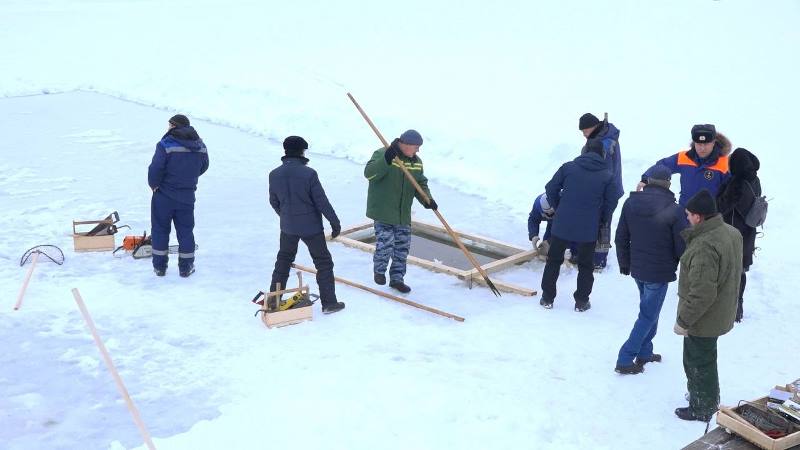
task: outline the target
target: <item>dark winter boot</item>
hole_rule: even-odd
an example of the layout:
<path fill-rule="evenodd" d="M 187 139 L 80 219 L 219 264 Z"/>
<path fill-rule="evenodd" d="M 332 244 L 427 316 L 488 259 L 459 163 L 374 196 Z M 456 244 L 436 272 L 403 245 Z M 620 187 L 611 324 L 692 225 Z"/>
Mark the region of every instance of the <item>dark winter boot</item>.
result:
<path fill-rule="evenodd" d="M 662 360 L 662 358 L 660 354 L 653 353 L 649 358 L 645 359 L 644 359 L 637 357 L 634 362 L 637 365 L 643 366 L 647 363 L 655 362 L 659 362 L 659 364 Z"/>
<path fill-rule="evenodd" d="M 193 264 L 190 266 L 185 268 L 181 268 L 180 271 L 180 276 L 184 278 L 188 277 L 195 272 L 195 268 Z"/>
<path fill-rule="evenodd" d="M 166 272 L 166 269 L 155 269 L 154 267 L 154 272 L 156 275 L 157 276 L 161 277 L 165 276 Z"/>
<path fill-rule="evenodd" d="M 389 286 L 397 290 L 402 293 L 407 293 L 411 291 L 411 288 L 402 281 L 393 281 L 391 282 L 390 282 Z"/>
<path fill-rule="evenodd" d="M 553 307 L 553 300 L 549 300 L 549 301 L 543 298 L 541 299 L 540 300 L 540 305 L 546 309 L 552 309 Z"/>
<path fill-rule="evenodd" d="M 374 280 L 376 284 L 381 285 L 385 285 L 386 283 L 386 278 L 385 274 L 379 273 L 374 273 Z"/>
<path fill-rule="evenodd" d="M 680 419 L 688 421 L 694 421 L 709 422 L 711 417 L 709 416 L 707 417 L 699 416 L 689 407 L 676 408 L 675 413 Z"/>
<path fill-rule="evenodd" d="M 575 304 L 575 308 L 574 308 L 576 312 L 584 312 L 590 309 L 591 305 L 590 301 L 585 301 L 587 302 L 576 302 Z"/>
<path fill-rule="evenodd" d="M 622 375 L 639 374 L 644 371 L 644 365 L 639 365 L 634 363 L 634 364 L 622 366 L 616 366 L 614 371 Z"/>
<path fill-rule="evenodd" d="M 326 305 L 322 307 L 322 310 L 324 314 L 330 314 L 335 313 L 344 309 L 345 307 L 345 303 L 341 302 L 337 302 L 330 305 Z"/>

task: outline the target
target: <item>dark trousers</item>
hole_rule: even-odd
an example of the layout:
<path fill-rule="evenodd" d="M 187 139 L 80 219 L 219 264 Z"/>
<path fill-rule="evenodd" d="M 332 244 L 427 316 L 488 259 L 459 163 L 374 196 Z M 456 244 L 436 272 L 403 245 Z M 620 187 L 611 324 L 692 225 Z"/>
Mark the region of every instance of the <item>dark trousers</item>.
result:
<path fill-rule="evenodd" d="M 559 276 L 561 266 L 564 260 L 564 254 L 569 242 L 552 234 L 550 241 L 550 247 L 541 283 L 542 293 L 542 299 L 548 302 L 553 302 L 556 296 L 556 283 Z M 575 303 L 584 303 L 589 301 L 589 295 L 591 294 L 593 283 L 593 256 L 596 242 L 589 242 L 585 243 L 576 243 L 578 255 L 578 269 L 577 288 L 574 294 Z"/>
<path fill-rule="evenodd" d="M 286 289 L 291 266 L 295 259 L 298 248 L 298 243 L 301 239 L 307 247 L 317 271 L 316 279 L 320 292 L 320 300 L 323 306 L 334 305 L 337 301 L 335 292 L 332 256 L 328 250 L 324 234 L 320 233 L 310 236 L 302 237 L 281 232 L 280 237 L 280 246 L 271 280 L 270 291 L 276 291 L 276 286 L 279 282 L 282 289 Z"/>
<path fill-rule="evenodd" d="M 717 363 L 717 337 L 697 337 L 692 335 L 684 337 L 683 354 L 683 361 L 687 382 L 687 387 L 690 397 L 690 408 L 695 415 L 704 419 L 710 418 L 713 413 L 717 411 L 719 400 L 719 385 Z"/>
<path fill-rule="evenodd" d="M 194 262 L 195 241 L 193 232 L 194 224 L 194 205 L 180 203 L 168 197 L 159 191 L 155 191 L 151 199 L 151 224 L 152 258 L 153 268 L 160 270 L 166 270 L 168 264 L 169 240 L 172 222 L 174 224 L 179 246 L 178 263 L 181 270 L 188 269 Z"/>
<path fill-rule="evenodd" d="M 736 316 L 737 320 L 741 319 L 743 315 L 743 296 L 745 289 L 747 280 L 746 276 L 746 272 L 744 269 L 741 274 L 740 283 L 737 314 Z"/>

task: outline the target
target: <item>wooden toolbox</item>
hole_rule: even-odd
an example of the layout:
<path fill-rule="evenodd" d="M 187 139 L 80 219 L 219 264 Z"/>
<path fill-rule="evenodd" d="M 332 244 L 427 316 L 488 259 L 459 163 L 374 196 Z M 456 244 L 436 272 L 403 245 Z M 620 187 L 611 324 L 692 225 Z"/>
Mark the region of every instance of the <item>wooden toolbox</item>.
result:
<path fill-rule="evenodd" d="M 800 446 L 800 430 L 781 438 L 774 439 L 762 432 L 737 413 L 737 408 L 721 407 L 717 415 L 717 423 L 721 426 L 763 449 L 768 450 L 782 450 L 789 449 L 796 446 Z M 767 402 L 768 397 L 763 397 L 749 403 L 765 407 Z"/>
<path fill-rule="evenodd" d="M 116 228 L 112 219 L 103 219 L 105 220 L 85 221 L 73 221 L 73 233 L 74 251 L 79 252 L 106 251 L 113 251 L 115 248 L 115 234 L 106 232 L 105 234 L 89 235 L 90 232 L 99 226 L 106 226 L 115 232 Z M 86 231 L 78 231 L 78 228 L 87 228 L 90 224 L 92 227 Z"/>
<path fill-rule="evenodd" d="M 280 285 L 276 286 L 276 291 L 264 293 L 264 303 L 262 311 L 262 320 L 268 328 L 279 327 L 295 324 L 313 319 L 312 305 L 284 310 L 285 311 L 277 311 L 269 310 L 269 306 L 271 302 L 280 302 L 280 296 L 289 293 L 299 292 L 308 296 L 309 292 L 308 286 L 303 286 L 302 281 L 302 274 L 298 272 L 299 287 L 285 290 L 280 290 Z"/>

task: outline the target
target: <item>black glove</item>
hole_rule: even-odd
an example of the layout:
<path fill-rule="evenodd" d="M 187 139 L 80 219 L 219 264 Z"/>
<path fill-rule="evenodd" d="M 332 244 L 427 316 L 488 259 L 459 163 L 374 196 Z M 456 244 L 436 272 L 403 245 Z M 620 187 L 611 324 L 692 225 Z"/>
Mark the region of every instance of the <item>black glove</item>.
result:
<path fill-rule="evenodd" d="M 425 209 L 431 209 L 435 211 L 438 210 L 438 206 L 436 202 L 431 197 L 430 199 L 430 203 L 423 205 Z"/>
<path fill-rule="evenodd" d="M 626 276 L 630 275 L 630 268 L 628 267 L 620 267 L 620 272 L 622 275 L 626 275 Z"/>
<path fill-rule="evenodd" d="M 387 148 L 385 152 L 384 157 L 387 163 L 387 164 L 391 165 L 393 160 L 398 154 L 398 150 L 395 144 L 392 144 Z"/>
<path fill-rule="evenodd" d="M 341 231 L 341 225 L 339 224 L 335 224 L 337 225 L 331 225 L 332 229 L 331 236 L 332 239 L 337 238 Z"/>

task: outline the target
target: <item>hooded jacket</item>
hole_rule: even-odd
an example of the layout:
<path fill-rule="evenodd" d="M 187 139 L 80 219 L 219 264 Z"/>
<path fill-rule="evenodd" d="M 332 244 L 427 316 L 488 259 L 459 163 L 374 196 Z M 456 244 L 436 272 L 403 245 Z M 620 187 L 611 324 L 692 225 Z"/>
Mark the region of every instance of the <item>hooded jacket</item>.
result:
<path fill-rule="evenodd" d="M 696 152 L 694 142 L 689 149 L 660 160 L 655 164 L 660 164 L 669 168 L 673 174 L 680 173 L 680 191 L 679 204 L 685 206 L 689 199 L 701 190 L 706 189 L 714 196 L 718 193 L 722 184 L 730 177 L 728 155 L 731 149 L 731 143 L 723 134 L 717 133 L 715 147 L 707 158 L 700 158 Z M 641 176 L 641 181 L 646 183 L 649 175 L 649 169 Z"/>
<path fill-rule="evenodd" d="M 620 268 L 627 268 L 636 280 L 654 283 L 666 283 L 676 280 L 676 272 L 679 260 L 684 250 L 685 245 L 680 233 L 687 225 L 683 210 L 676 204 L 674 195 L 668 188 L 647 184 L 641 192 L 632 192 L 623 205 L 615 236 L 617 258 Z"/>
<path fill-rule="evenodd" d="M 154 156 L 148 170 L 148 184 L 153 189 L 180 203 L 191 205 L 195 204 L 195 194 L 199 177 L 206 172 L 209 166 L 209 160 L 206 146 L 193 127 L 189 126 L 171 128 L 157 144 Z"/>
<path fill-rule="evenodd" d="M 607 167 L 613 175 L 616 188 L 620 194 L 620 198 L 624 194 L 624 190 L 622 182 L 621 154 L 619 142 L 620 130 L 616 128 L 614 124 L 603 121 L 587 138 L 587 140 L 595 138 L 600 139 L 603 144 L 604 151 L 604 155 Z"/>
<path fill-rule="evenodd" d="M 746 270 L 752 264 L 755 247 L 756 229 L 747 225 L 745 221 L 745 217 L 756 198 L 762 195 L 760 180 L 756 173 L 760 167 L 760 163 L 757 157 L 744 148 L 737 148 L 731 155 L 729 161 L 731 177 L 720 189 L 720 193 L 717 197 L 717 205 L 724 221 L 739 230 L 743 238 L 743 266 Z"/>
<path fill-rule="evenodd" d="M 545 187 L 548 202 L 556 211 L 553 221 L 552 234 L 563 240 L 581 243 L 597 241 L 600 223 L 608 223 L 621 195 L 616 189 L 612 174 L 608 169 L 603 157 L 593 152 L 587 152 L 562 165 Z"/>

